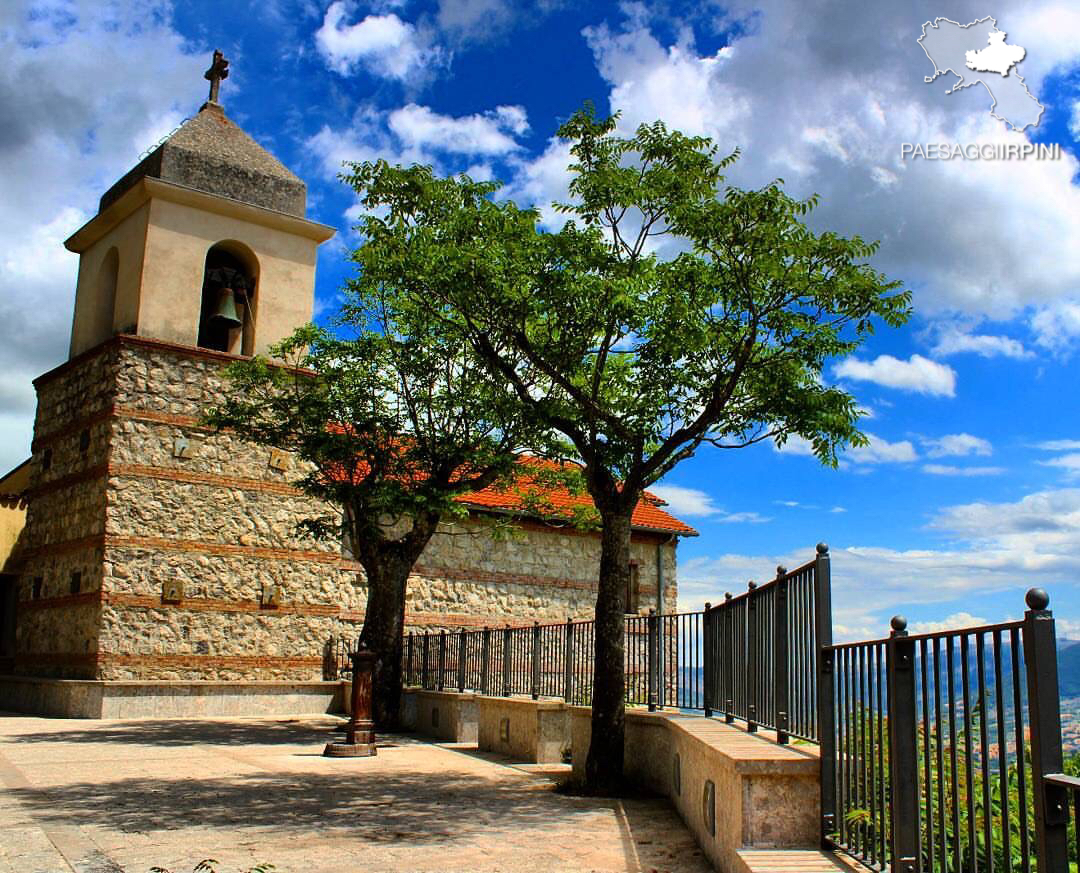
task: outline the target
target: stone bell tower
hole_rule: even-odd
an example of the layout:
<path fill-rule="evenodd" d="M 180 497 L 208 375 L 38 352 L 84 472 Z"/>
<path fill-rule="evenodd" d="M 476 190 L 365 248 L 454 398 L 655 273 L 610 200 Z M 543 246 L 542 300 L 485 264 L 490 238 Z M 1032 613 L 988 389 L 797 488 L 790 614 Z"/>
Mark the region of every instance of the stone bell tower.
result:
<path fill-rule="evenodd" d="M 70 353 L 73 358 L 119 333 L 239 354 L 262 354 L 312 317 L 316 246 L 332 236 L 333 230 L 305 219 L 306 185 L 227 117 L 212 87 L 211 100 L 103 195 L 98 214 L 64 244 L 80 258 Z M 212 84 L 216 86 L 228 63 L 216 56 Z"/>
<path fill-rule="evenodd" d="M 316 250 L 335 230 L 305 219 L 305 184 L 228 118 L 217 97 L 229 63 L 215 52 L 209 101 L 102 196 L 98 214 L 65 242 L 80 257 L 69 361 L 34 381 L 38 396 L 25 527 L 6 570 L 17 590 L 15 648 L 0 658 L 0 673 L 22 678 L 0 683 L 0 706 L 74 715 L 151 714 L 108 705 L 108 696 L 179 694 L 170 683 L 184 682 L 189 697 L 207 682 L 288 683 L 322 680 L 322 644 L 362 602 L 354 568 L 342 567 L 340 550 L 299 536 L 295 520 L 317 511 L 289 482 L 290 455 L 249 445 L 201 426 L 201 414 L 223 394 L 222 368 L 241 355 L 261 354 L 312 318 Z M 317 585 L 327 603 L 314 602 Z"/>

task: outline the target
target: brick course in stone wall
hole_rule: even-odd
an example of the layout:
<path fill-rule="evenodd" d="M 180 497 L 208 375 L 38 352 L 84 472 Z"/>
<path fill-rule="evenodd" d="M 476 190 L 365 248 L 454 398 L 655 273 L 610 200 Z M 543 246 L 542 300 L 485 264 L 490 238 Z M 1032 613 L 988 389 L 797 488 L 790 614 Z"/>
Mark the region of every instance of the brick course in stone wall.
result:
<path fill-rule="evenodd" d="M 289 457 L 284 471 L 271 465 L 271 451 L 198 426 L 202 409 L 223 399 L 222 368 L 230 356 L 121 336 L 40 378 L 28 526 L 12 565 L 20 576 L 16 671 L 27 674 L 109 679 L 320 679 L 324 647 L 330 636 L 356 635 L 363 620 L 366 592 L 362 568 L 334 543 L 320 542 L 296 531 L 302 517 L 338 514 L 291 485 L 302 471 L 297 460 Z M 523 520 L 508 539 L 491 536 L 492 519 L 477 515 L 442 526 L 418 561 L 407 592 L 407 621 L 414 626 L 436 629 L 563 621 L 592 615 L 599 562 L 599 536 Z M 639 566 L 640 607 L 656 606 L 656 549 L 661 548 L 666 584 L 665 610 L 675 608 L 675 546 L 664 536 L 635 533 L 631 554 Z M 163 585 L 180 582 L 184 594 L 175 602 L 163 601 Z M 280 604 L 268 609 L 261 596 L 265 590 L 280 589 Z M 73 573 L 79 573 L 79 592 L 71 591 Z"/>

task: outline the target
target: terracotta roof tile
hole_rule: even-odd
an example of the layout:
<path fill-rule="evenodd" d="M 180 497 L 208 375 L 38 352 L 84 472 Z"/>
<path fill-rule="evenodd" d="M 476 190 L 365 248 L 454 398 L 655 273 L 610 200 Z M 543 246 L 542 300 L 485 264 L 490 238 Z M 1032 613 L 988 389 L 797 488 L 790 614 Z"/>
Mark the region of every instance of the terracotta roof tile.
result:
<path fill-rule="evenodd" d="M 698 532 L 661 508 L 665 503 L 657 496 L 646 491 L 644 497 L 634 509 L 631 521 L 633 529 L 666 532 L 683 536 L 697 536 Z M 519 491 L 490 486 L 482 490 L 463 495 L 456 499 L 462 503 L 475 508 L 497 509 L 510 512 L 524 512 L 526 500 Z M 530 495 L 548 505 L 557 512 L 563 511 L 568 515 L 574 511 L 592 506 L 592 499 L 587 493 L 573 494 L 566 487 L 545 485 L 530 491 Z M 553 462 L 530 458 L 522 461 L 523 465 L 541 465 L 553 470 L 559 466 Z"/>

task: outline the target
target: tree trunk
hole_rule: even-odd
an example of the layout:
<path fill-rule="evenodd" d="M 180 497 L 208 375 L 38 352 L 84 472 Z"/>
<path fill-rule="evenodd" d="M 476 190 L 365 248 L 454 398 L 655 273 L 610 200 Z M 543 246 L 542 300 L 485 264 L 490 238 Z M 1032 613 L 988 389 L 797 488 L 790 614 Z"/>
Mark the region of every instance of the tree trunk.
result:
<path fill-rule="evenodd" d="M 622 788 L 624 744 L 625 670 L 624 652 L 625 595 L 630 573 L 630 553 L 631 508 L 607 513 L 601 508 L 602 526 L 599 582 L 595 613 L 595 636 L 591 742 L 585 766 L 586 787 L 591 793 L 602 794 L 616 793 Z"/>
<path fill-rule="evenodd" d="M 402 658 L 406 584 L 413 563 L 396 555 L 380 554 L 373 560 L 366 563 L 368 594 L 364 625 L 360 637 L 360 644 L 375 654 L 373 670 L 373 718 L 379 731 L 399 728 L 402 684 Z"/>
<path fill-rule="evenodd" d="M 440 517 L 437 512 L 425 512 L 413 519 L 412 528 L 398 539 L 386 539 L 379 530 L 363 530 L 354 525 L 353 537 L 354 547 L 367 575 L 368 597 L 360 644 L 375 655 L 373 670 L 373 720 L 380 731 L 399 727 L 401 702 L 403 638 L 407 581 L 415 563 L 437 529 Z M 360 514 L 350 514 L 350 518 L 357 518 Z"/>

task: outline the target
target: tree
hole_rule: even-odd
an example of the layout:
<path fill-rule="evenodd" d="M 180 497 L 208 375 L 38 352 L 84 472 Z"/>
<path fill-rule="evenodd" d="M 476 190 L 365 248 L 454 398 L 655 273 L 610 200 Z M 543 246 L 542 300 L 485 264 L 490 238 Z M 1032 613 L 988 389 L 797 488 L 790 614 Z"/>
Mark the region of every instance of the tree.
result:
<path fill-rule="evenodd" d="M 300 527 L 321 540 L 339 541 L 345 533 L 366 576 L 367 604 L 360 642 L 374 653 L 374 719 L 381 728 L 393 727 L 399 718 L 406 583 L 415 563 L 443 519 L 467 515 L 459 495 L 513 480 L 518 448 L 530 433 L 513 401 L 470 356 L 470 348 L 459 343 L 422 309 L 400 306 L 360 279 L 352 280 L 334 332 L 307 325 L 271 352 L 288 367 L 260 358 L 234 363 L 226 370 L 230 385 L 223 403 L 204 417 L 211 426 L 229 428 L 252 443 L 290 449 L 304 462 L 304 475 L 296 484 L 326 507 L 326 512 L 303 520 Z M 354 256 L 363 271 L 364 247 Z"/>
<path fill-rule="evenodd" d="M 879 320 L 898 327 L 909 315 L 909 295 L 865 263 L 877 246 L 830 232 L 815 233 L 802 222 L 817 201 L 791 199 L 778 181 L 754 191 L 727 187 L 722 173 L 738 156 L 719 157 L 712 141 L 668 130 L 661 122 L 642 126 L 629 138 L 616 134 L 617 117 L 598 119 L 588 104 L 559 129 L 574 155 L 569 189 L 574 201 L 558 207 L 571 218 L 559 232 L 543 232 L 537 212 L 491 198 L 498 185 L 434 176 L 429 168 L 356 163 L 349 178 L 370 214 L 363 222 L 374 272 L 398 296 L 442 319 L 504 383 L 534 423 L 558 431 L 583 467 L 584 484 L 601 518 L 601 554 L 597 601 L 591 746 L 586 765 L 587 785 L 596 792 L 616 791 L 621 783 L 624 727 L 624 614 L 632 513 L 643 492 L 706 444 L 733 449 L 771 438 L 781 444 L 794 434 L 809 440 L 820 461 L 835 466 L 840 448 L 867 442 L 857 427 L 859 413 L 854 397 L 822 379 L 827 361 L 853 352 Z"/>

